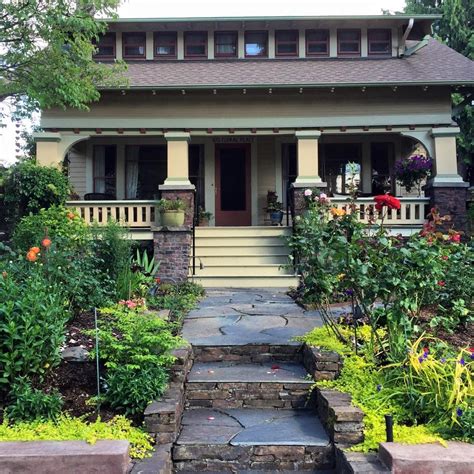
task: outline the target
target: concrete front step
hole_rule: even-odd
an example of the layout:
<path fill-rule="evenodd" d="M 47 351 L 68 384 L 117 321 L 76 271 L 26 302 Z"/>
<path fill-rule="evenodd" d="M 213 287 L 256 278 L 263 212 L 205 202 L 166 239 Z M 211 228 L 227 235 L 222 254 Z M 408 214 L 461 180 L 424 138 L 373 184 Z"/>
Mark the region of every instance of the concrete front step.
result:
<path fill-rule="evenodd" d="M 261 253 L 259 254 L 243 254 L 211 255 L 213 254 L 203 252 L 201 255 L 196 254 L 196 268 L 202 263 L 204 267 L 218 265 L 238 266 L 247 265 L 255 266 L 256 265 L 268 265 L 268 264 L 284 266 L 289 264 L 290 260 L 287 252 L 282 251 L 282 253 L 270 254 Z"/>
<path fill-rule="evenodd" d="M 311 410 L 227 409 L 187 409 L 184 414 L 182 422 L 182 430 L 173 450 L 174 465 L 177 472 L 189 471 L 220 472 L 240 472 L 244 470 L 297 471 L 313 471 L 317 469 L 332 469 L 334 462 L 333 447 L 319 420 Z"/>
<path fill-rule="evenodd" d="M 236 277 L 252 277 L 257 276 L 261 277 L 286 276 L 294 276 L 292 269 L 287 267 L 276 264 L 239 265 L 238 265 L 236 262 L 234 265 L 224 264 L 203 265 L 201 269 L 197 264 L 195 269 L 197 277 L 207 276 L 210 277 L 220 277 L 220 276 L 233 278 Z M 190 271 L 192 271 L 192 267 L 190 267 Z"/>
<path fill-rule="evenodd" d="M 282 288 L 297 287 L 299 282 L 299 278 L 295 276 L 284 276 L 267 276 L 263 277 L 255 276 L 197 276 L 191 279 L 205 288 Z"/>
<path fill-rule="evenodd" d="M 188 377 L 186 396 L 186 402 L 188 407 L 215 408 L 273 408 L 277 409 L 309 407 L 311 405 L 310 392 L 312 381 L 308 380 L 306 370 L 299 363 L 273 361 L 268 363 L 236 364 L 219 362 L 209 363 L 195 363 Z"/>
<path fill-rule="evenodd" d="M 244 235 L 242 236 L 229 234 L 231 235 L 200 236 L 196 236 L 196 245 L 203 247 L 211 247 L 223 245 L 231 245 L 243 247 L 250 247 L 256 245 L 281 245 L 285 246 L 286 244 L 285 240 L 279 236 L 266 235 L 260 236 Z"/>
<path fill-rule="evenodd" d="M 260 244 L 257 239 L 255 245 L 243 247 L 241 245 L 229 244 L 225 241 L 216 242 L 216 246 L 201 246 L 197 239 L 195 249 L 197 257 L 208 256 L 229 256 L 252 255 L 280 255 L 284 254 L 289 255 L 289 251 L 286 245 L 282 242 L 276 242 L 272 244 Z"/>
<path fill-rule="evenodd" d="M 231 226 L 227 227 L 196 227 L 196 238 L 207 237 L 215 237 L 219 238 L 228 236 L 239 237 L 256 237 L 271 236 L 278 237 L 291 235 L 292 230 L 291 227 L 276 227 L 265 226 L 243 227 L 236 227 Z"/>

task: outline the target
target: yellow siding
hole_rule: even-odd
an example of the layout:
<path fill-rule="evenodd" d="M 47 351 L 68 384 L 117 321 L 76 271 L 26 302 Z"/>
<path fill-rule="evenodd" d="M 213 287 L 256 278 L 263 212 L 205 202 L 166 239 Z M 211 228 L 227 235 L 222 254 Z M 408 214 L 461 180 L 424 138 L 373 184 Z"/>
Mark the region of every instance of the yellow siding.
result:
<path fill-rule="evenodd" d="M 73 187 L 73 191 L 79 195 L 81 200 L 86 192 L 86 143 L 82 142 L 74 146 L 69 153 L 69 168 L 68 170 L 70 183 Z"/>
<path fill-rule="evenodd" d="M 274 139 L 271 137 L 259 137 L 257 144 L 257 158 L 258 162 L 257 167 L 257 190 L 258 220 L 258 225 L 263 225 L 266 215 L 264 209 L 266 206 L 266 198 L 268 190 L 276 191 L 274 151 Z M 281 196 L 279 196 L 279 200 L 281 201 Z"/>

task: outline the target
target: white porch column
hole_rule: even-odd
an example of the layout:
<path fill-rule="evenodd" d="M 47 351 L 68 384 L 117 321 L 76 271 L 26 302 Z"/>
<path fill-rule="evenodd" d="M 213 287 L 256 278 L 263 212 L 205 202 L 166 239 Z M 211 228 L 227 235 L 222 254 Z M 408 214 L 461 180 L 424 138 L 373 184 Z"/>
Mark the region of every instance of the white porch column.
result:
<path fill-rule="evenodd" d="M 167 141 L 167 177 L 163 185 L 160 189 L 172 188 L 176 189 L 185 187 L 193 187 L 189 179 L 189 154 L 188 150 L 190 138 L 190 134 L 183 132 L 169 132 L 164 134 Z"/>
<path fill-rule="evenodd" d="M 294 184 L 295 187 L 325 187 L 327 183 L 323 183 L 319 175 L 319 160 L 318 151 L 319 139 L 322 133 L 318 130 L 311 130 L 309 131 L 300 131 L 295 133 L 297 140 L 297 169 L 298 175 Z"/>
<path fill-rule="evenodd" d="M 448 127 L 444 128 L 434 128 L 430 131 L 433 138 L 434 148 L 433 178 L 429 182 L 434 186 L 445 186 L 452 187 L 460 186 L 464 187 L 466 184 L 458 173 L 456 146 L 456 137 L 461 130 L 457 127 Z"/>

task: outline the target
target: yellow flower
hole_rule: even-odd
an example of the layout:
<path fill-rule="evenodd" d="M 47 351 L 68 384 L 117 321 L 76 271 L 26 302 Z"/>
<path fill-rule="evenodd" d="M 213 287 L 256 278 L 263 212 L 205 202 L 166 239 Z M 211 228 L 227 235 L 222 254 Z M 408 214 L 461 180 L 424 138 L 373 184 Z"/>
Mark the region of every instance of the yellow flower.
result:
<path fill-rule="evenodd" d="M 346 211 L 343 209 L 338 208 L 334 207 L 330 209 L 330 211 L 333 216 L 336 217 L 340 217 L 346 215 Z"/>
<path fill-rule="evenodd" d="M 343 280 L 345 278 L 346 274 L 342 273 L 338 275 L 337 278 L 339 281 Z"/>

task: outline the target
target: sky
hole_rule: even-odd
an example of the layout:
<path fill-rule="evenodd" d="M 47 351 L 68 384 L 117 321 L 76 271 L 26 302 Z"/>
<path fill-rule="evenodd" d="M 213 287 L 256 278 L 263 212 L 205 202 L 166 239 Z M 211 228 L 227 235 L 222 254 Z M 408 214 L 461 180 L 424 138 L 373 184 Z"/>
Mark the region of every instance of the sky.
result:
<path fill-rule="evenodd" d="M 380 1 L 370 0 L 289 0 L 240 0 L 233 2 L 218 0 L 174 0 L 170 3 L 159 0 L 123 0 L 122 4 L 118 11 L 119 17 L 130 18 L 138 18 L 155 17 L 159 18 L 174 17 L 183 17 L 242 16 L 293 16 L 316 15 L 372 15 L 381 14 L 383 9 L 393 12 L 402 11 L 406 0 L 384 0 Z M 13 162 L 15 158 L 15 126 L 7 117 L 0 121 L 6 127 L 0 127 L 0 164 Z"/>

